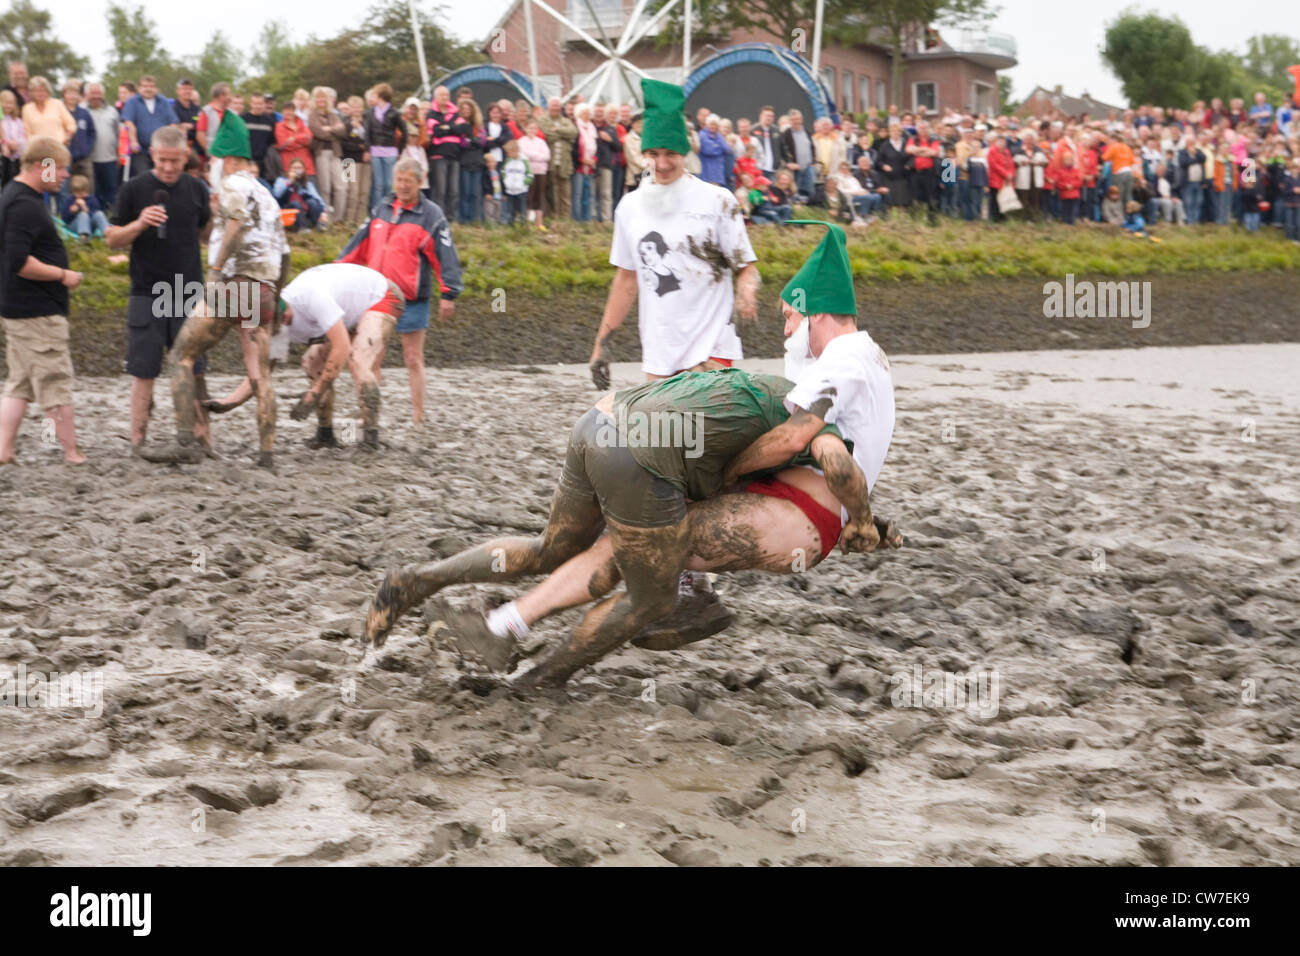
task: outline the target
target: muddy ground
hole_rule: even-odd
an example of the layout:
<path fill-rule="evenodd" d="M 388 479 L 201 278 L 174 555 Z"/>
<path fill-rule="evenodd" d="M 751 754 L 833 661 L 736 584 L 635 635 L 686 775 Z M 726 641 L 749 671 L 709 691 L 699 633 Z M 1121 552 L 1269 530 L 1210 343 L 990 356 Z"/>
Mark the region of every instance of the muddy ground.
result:
<path fill-rule="evenodd" d="M 221 419 L 216 436 L 225 461 L 157 467 L 125 457 L 126 393 L 120 377 L 79 381 L 78 409 L 89 467 L 63 467 L 34 417 L 25 422 L 20 467 L 0 470 L 0 667 L 100 674 L 103 711 L 0 706 L 0 864 L 1042 864 L 1300 864 L 1300 724 L 1299 345 L 895 358 L 899 422 L 874 502 L 907 532 L 907 547 L 888 556 L 836 556 L 804 575 L 733 574 L 717 581 L 738 620 L 725 635 L 676 653 L 624 650 L 577 677 L 567 700 L 488 697 L 418 614 L 400 624 L 375 665 L 359 671 L 359 615 L 386 565 L 432 559 L 493 536 L 541 528 L 569 426 L 594 397 L 581 368 L 464 368 L 431 375 L 432 424 L 412 432 L 403 373 L 385 374 L 386 452 L 308 452 L 283 413 L 276 473 L 250 467 L 256 432 L 251 408 Z M 922 674 L 983 675 L 983 709 L 954 700 L 901 697 L 917 667 Z M 445 591 L 454 606 L 485 605 L 517 592 L 507 585 Z M 560 638 L 573 613 L 541 626 L 532 650 Z M 276 387 L 286 409 L 301 389 L 296 376 L 281 372 Z M 355 413 L 355 399 L 341 395 L 339 419 Z"/>
<path fill-rule="evenodd" d="M 1153 310 L 1150 327 L 1138 330 L 1122 319 L 1044 319 L 1042 279 L 990 279 L 978 282 L 941 284 L 908 282 L 863 285 L 858 289 L 863 322 L 894 355 L 1066 348 L 1109 348 L 1300 341 L 1300 315 L 1294 274 L 1273 272 L 1158 276 L 1150 279 Z M 586 362 L 604 306 L 604 296 L 554 295 L 542 300 L 512 298 L 507 291 L 505 312 L 493 312 L 490 297 L 467 297 L 459 303 L 455 318 L 444 326 L 435 321 L 426 339 L 426 360 L 430 366 L 460 367 L 486 364 L 575 363 Z M 125 355 L 125 319 L 74 298 L 73 334 L 74 366 L 80 375 L 120 375 Z M 768 358 L 781 356 L 782 328 L 777 288 L 763 288 L 759 327 L 742 335 L 747 356 Z M 616 358 L 626 361 L 640 360 L 635 314 L 615 339 Z M 240 358 L 233 340 L 220 345 L 213 357 L 214 371 L 235 372 Z M 400 347 L 394 342 L 386 359 L 389 366 L 402 366 Z M 1098 282 L 1122 277 L 1091 277 Z"/>

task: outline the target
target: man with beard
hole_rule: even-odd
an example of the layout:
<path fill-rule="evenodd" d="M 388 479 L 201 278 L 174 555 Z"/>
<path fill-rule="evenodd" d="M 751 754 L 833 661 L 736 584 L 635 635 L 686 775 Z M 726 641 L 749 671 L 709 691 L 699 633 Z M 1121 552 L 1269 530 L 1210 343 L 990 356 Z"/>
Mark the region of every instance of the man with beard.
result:
<path fill-rule="evenodd" d="M 540 536 L 495 539 L 429 565 L 396 570 L 387 575 L 369 609 L 364 637 L 379 646 L 399 616 L 445 586 L 458 583 L 498 581 L 551 572 L 589 548 L 605 528 L 609 533 L 609 554 L 628 587 L 594 607 L 565 643 L 524 676 L 517 687 L 562 686 L 578 669 L 596 662 L 672 611 L 692 544 L 686 499 L 704 500 L 722 490 L 724 468 L 737 455 L 778 426 L 789 425 L 773 455 L 778 466 L 790 461 L 815 463 L 824 470 L 829 487 L 851 514 L 842 536 L 846 550 L 873 550 L 881 540 L 868 504 L 866 479 L 831 426 L 800 408 L 792 416 L 783 401 L 792 384 L 781 377 L 724 369 L 712 372 L 689 372 L 605 396 L 574 425 L 546 528 Z M 494 670 L 509 670 L 516 656 L 514 639 L 499 639 L 486 629 L 458 633 L 460 650 L 478 655 Z M 603 595 L 604 583 L 565 580 L 562 590 L 587 587 Z M 505 620 L 506 633 L 522 621 Z"/>
<path fill-rule="evenodd" d="M 902 537 L 890 523 L 872 515 L 866 498 L 884 465 L 895 419 L 893 389 L 887 357 L 867 332 L 858 330 L 851 271 L 841 227 L 811 221 L 828 229 L 825 238 L 781 294 L 788 337 L 787 374 L 799 383 L 779 388 L 791 417 L 762 435 L 727 464 L 718 486 L 696 483 L 693 492 L 731 486 L 716 497 L 695 493 L 687 511 L 688 567 L 696 571 L 762 570 L 774 573 L 801 573 L 822 561 L 839 541 L 842 551 L 901 547 Z M 518 645 L 534 623 L 553 612 L 601 598 L 618 584 L 623 570 L 608 538 L 599 539 L 591 548 L 562 565 L 543 584 L 487 615 L 450 613 L 445 616 L 456 644 L 504 670 L 517 658 Z M 693 592 L 681 596 L 676 609 L 632 638 L 632 644 L 654 650 L 672 650 L 720 631 L 732 618 L 711 593 Z M 512 578 L 510 573 L 481 577 L 454 577 L 466 567 L 453 558 L 417 572 L 425 598 L 445 584 Z M 641 386 L 614 396 L 615 403 L 636 404 L 636 393 L 679 390 L 680 376 L 665 383 Z M 675 463 L 661 451 L 634 450 L 632 454 L 669 478 Z M 515 683 L 525 688 L 555 682 L 550 660 Z M 799 450 L 810 435 L 819 473 Z M 846 444 L 852 444 L 852 459 L 839 457 Z M 745 475 L 760 476 L 737 486 L 732 484 Z M 580 626 L 570 645 L 585 633 Z"/>
<path fill-rule="evenodd" d="M 643 370 L 649 379 L 666 378 L 680 371 L 725 368 L 744 356 L 732 317 L 733 308 L 742 321 L 756 320 L 755 298 L 759 277 L 740 207 L 731 193 L 685 172 L 684 161 L 691 148 L 683 116 L 684 96 L 680 87 L 649 79 L 641 80 L 646 107 L 641 138 L 642 155 L 653 171 L 653 179 L 627 196 L 616 208 L 610 261 L 617 269 L 589 362 L 594 383 L 602 391 L 609 387 L 610 341 L 637 299 Z"/>

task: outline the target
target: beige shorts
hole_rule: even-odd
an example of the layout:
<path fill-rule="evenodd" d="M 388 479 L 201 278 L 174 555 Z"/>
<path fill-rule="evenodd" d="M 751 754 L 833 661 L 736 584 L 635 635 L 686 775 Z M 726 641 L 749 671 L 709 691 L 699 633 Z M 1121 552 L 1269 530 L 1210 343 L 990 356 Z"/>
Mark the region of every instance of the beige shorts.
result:
<path fill-rule="evenodd" d="M 8 369 L 3 395 L 39 403 L 45 410 L 72 403 L 74 374 L 69 349 L 69 327 L 67 318 L 62 314 L 22 319 L 3 319 L 6 338 L 6 358 Z"/>

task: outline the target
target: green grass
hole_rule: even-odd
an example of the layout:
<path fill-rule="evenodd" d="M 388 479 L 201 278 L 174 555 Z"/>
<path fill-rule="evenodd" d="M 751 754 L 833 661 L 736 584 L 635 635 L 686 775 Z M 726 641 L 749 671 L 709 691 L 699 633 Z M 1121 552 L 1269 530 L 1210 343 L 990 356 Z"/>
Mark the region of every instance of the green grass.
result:
<path fill-rule="evenodd" d="M 958 282 L 987 278 L 1062 277 L 1066 274 L 1130 276 L 1181 273 L 1278 271 L 1300 268 L 1300 247 L 1284 241 L 1274 228 L 1251 234 L 1235 226 L 1198 228 L 1164 226 L 1158 230 L 1162 244 L 1131 237 L 1111 227 L 968 223 L 943 220 L 933 228 L 910 221 L 892 220 L 849 232 L 849 251 L 858 284 L 903 281 Z M 610 226 L 565 222 L 545 233 L 523 228 L 453 226 L 453 234 L 465 268 L 466 295 L 488 297 L 496 287 L 537 297 L 558 294 L 603 295 L 608 291 Z M 107 263 L 109 250 L 100 242 L 87 245 L 71 243 L 72 267 L 84 273 L 84 284 L 74 297 L 74 307 L 91 313 L 124 309 L 128 287 L 127 265 Z M 759 226 L 749 232 L 766 284 L 782 285 L 798 270 L 822 230 Z M 292 273 L 335 259 L 347 239 L 345 232 L 294 235 Z M 800 210 L 798 216 L 815 217 L 811 210 Z"/>

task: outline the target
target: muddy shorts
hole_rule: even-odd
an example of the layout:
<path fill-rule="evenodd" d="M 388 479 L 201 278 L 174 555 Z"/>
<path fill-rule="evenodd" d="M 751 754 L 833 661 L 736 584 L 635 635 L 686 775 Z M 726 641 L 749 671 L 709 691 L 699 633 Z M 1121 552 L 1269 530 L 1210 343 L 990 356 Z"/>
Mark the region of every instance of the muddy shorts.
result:
<path fill-rule="evenodd" d="M 271 336 L 275 332 L 278 300 L 274 284 L 243 275 L 237 275 L 206 283 L 205 292 L 209 315 L 228 320 L 242 327 L 265 327 Z"/>
<path fill-rule="evenodd" d="M 387 291 L 379 301 L 369 307 L 366 311 L 377 311 L 396 319 L 402 316 L 406 307 L 406 301 L 399 287 L 389 279 Z"/>
<path fill-rule="evenodd" d="M 670 483 L 644 469 L 621 442 L 616 420 L 593 407 L 579 419 L 572 429 L 559 486 L 567 493 L 585 500 L 597 498 L 604 516 L 620 524 L 640 528 L 669 526 L 684 520 L 686 515 L 686 495 Z"/>
<path fill-rule="evenodd" d="M 171 349 L 185 321 L 185 314 L 173 314 L 176 310 L 170 306 L 170 296 L 166 301 L 153 296 L 129 296 L 127 306 L 127 350 L 125 370 L 128 375 L 143 379 L 155 379 L 160 376 L 165 352 Z M 194 370 L 197 375 L 206 371 L 207 363 L 205 355 L 195 362 Z M 156 302 L 162 306 L 156 309 Z M 155 311 L 163 313 L 160 317 Z"/>
<path fill-rule="evenodd" d="M 798 507 L 814 526 L 818 533 L 822 558 L 829 555 L 839 540 L 842 529 L 841 515 L 826 508 L 801 489 L 772 478 L 752 481 L 742 487 L 742 492 L 762 495 L 786 500 Z"/>
<path fill-rule="evenodd" d="M 60 314 L 22 319 L 3 319 L 6 341 L 6 358 L 8 373 L 4 389 L 4 396 L 36 402 L 45 410 L 72 403 L 74 374 L 69 349 L 68 319 Z"/>

